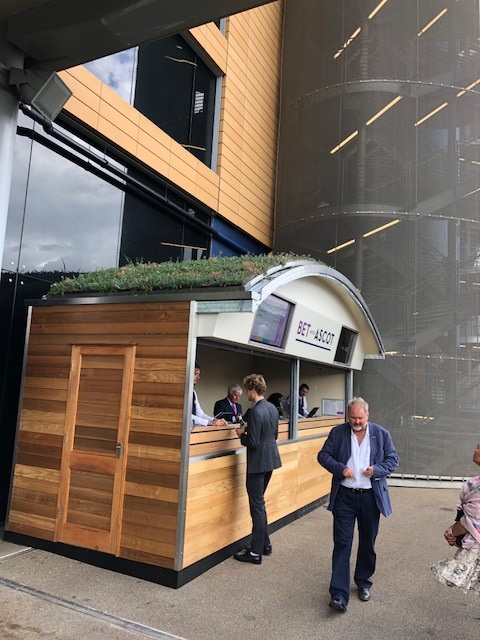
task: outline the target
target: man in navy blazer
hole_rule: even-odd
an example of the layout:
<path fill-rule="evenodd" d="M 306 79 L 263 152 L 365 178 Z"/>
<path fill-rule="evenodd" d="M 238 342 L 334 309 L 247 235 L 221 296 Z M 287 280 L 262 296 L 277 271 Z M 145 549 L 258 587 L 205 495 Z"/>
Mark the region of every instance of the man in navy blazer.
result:
<path fill-rule="evenodd" d="M 348 403 L 347 412 L 349 421 L 333 428 L 318 456 L 318 462 L 332 474 L 332 484 L 328 508 L 334 515 L 334 544 L 330 590 L 331 599 L 329 605 L 334 610 L 344 612 L 347 608 L 350 590 L 350 557 L 355 525 L 357 520 L 359 540 L 354 577 L 360 601 L 370 601 L 372 581 L 376 563 L 375 542 L 378 531 L 380 513 L 387 517 L 392 512 L 386 479 L 387 475 L 395 470 L 398 465 L 398 456 L 389 432 L 379 425 L 368 421 L 369 409 L 367 402 L 357 396 Z"/>
<path fill-rule="evenodd" d="M 229 384 L 227 391 L 227 397 L 216 401 L 214 407 L 214 416 L 224 417 L 229 423 L 237 423 L 241 421 L 242 415 L 242 406 L 238 401 L 242 393 L 242 388 L 237 384 Z"/>

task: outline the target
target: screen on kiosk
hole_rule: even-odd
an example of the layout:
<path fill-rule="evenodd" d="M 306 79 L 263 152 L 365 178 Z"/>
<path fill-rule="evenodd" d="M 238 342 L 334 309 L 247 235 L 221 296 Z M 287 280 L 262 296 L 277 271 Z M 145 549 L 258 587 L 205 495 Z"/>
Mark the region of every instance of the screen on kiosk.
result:
<path fill-rule="evenodd" d="M 261 303 L 256 312 L 250 337 L 250 340 L 279 348 L 283 346 L 289 319 L 293 305 L 289 302 L 274 295 L 270 295 Z"/>

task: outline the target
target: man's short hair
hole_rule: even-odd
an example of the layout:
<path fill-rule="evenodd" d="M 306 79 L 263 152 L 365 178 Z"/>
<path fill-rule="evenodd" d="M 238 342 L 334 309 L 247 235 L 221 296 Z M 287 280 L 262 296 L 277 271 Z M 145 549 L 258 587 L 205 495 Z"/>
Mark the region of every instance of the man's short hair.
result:
<path fill-rule="evenodd" d="M 347 411 L 349 411 L 352 406 L 356 405 L 360 406 L 364 409 L 367 414 L 369 413 L 369 406 L 368 404 L 363 398 L 359 397 L 354 397 L 348 402 L 347 407 Z"/>
<path fill-rule="evenodd" d="M 308 392 L 309 390 L 309 385 L 305 383 L 302 383 L 299 388 L 300 391 L 303 388 L 307 390 Z"/>
<path fill-rule="evenodd" d="M 243 379 L 243 384 L 247 390 L 255 390 L 258 395 L 262 395 L 266 392 L 267 386 L 265 380 L 263 376 L 259 374 L 250 374 Z"/>
<path fill-rule="evenodd" d="M 238 384 L 232 384 L 228 386 L 228 394 L 229 394 L 233 392 L 237 393 L 240 395 L 241 395 L 243 391 L 241 386 Z"/>

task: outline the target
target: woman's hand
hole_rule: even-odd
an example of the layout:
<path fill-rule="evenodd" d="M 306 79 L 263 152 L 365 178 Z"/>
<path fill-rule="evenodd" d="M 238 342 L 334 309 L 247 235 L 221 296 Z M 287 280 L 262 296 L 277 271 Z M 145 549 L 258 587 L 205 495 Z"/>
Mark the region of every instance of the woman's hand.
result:
<path fill-rule="evenodd" d="M 456 546 L 456 537 L 453 533 L 452 531 L 452 527 L 449 527 L 444 533 L 444 537 L 447 542 L 450 546 Z"/>

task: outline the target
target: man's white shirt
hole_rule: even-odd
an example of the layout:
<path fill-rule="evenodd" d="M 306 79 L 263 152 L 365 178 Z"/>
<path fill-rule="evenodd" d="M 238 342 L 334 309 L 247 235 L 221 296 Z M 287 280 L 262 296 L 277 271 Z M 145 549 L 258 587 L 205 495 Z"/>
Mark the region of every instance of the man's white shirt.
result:
<path fill-rule="evenodd" d="M 353 488 L 371 488 L 371 479 L 362 473 L 370 466 L 370 447 L 369 426 L 367 422 L 366 433 L 360 446 L 357 437 L 352 428 L 351 433 L 351 455 L 346 464 L 347 467 L 353 470 L 355 478 L 343 478 L 341 484 L 346 487 Z"/>

